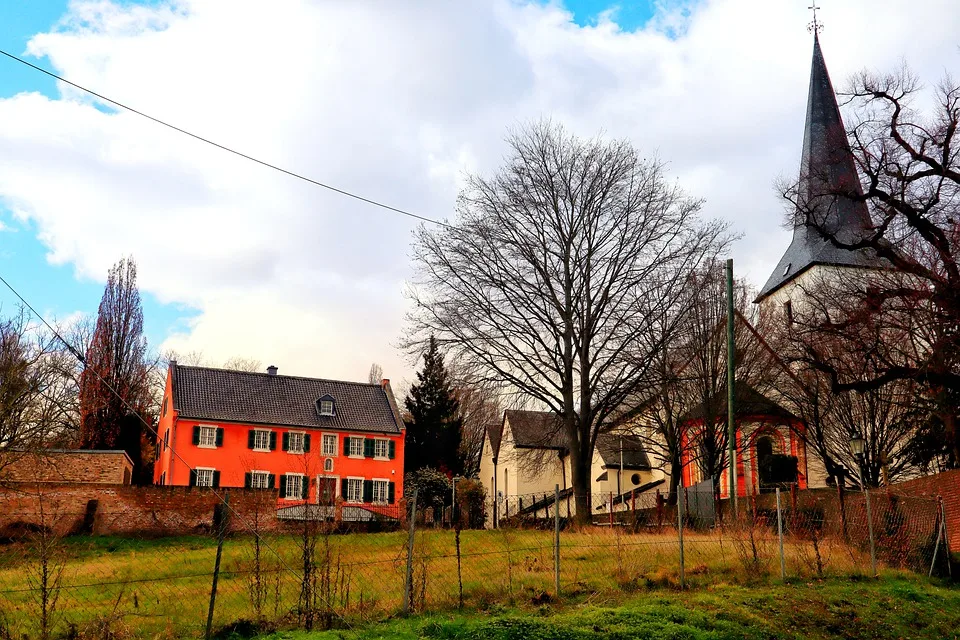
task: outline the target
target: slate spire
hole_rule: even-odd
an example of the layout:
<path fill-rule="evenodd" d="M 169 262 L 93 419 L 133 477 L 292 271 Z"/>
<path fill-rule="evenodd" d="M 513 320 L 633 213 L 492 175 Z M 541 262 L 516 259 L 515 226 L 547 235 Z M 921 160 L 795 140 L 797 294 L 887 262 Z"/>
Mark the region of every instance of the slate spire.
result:
<path fill-rule="evenodd" d="M 820 215 L 826 229 L 843 242 L 853 242 L 872 226 L 865 202 L 842 196 L 824 198 L 822 194 L 848 193 L 854 196 L 862 195 L 859 178 L 846 136 L 844 126 L 831 80 L 825 63 L 818 36 L 815 30 L 813 52 L 800 171 L 800 198 L 824 208 Z M 757 303 L 812 266 L 817 264 L 865 267 L 877 266 L 876 260 L 868 251 L 850 251 L 836 247 L 816 231 L 801 222 L 794 227 L 792 242 L 757 297 Z"/>

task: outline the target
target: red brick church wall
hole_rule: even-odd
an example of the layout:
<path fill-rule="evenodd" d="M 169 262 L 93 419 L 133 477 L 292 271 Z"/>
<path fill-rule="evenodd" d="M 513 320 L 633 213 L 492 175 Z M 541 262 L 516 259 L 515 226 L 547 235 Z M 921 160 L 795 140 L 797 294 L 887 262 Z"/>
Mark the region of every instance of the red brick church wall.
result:
<path fill-rule="evenodd" d="M 954 552 L 960 552 L 960 469 L 958 469 L 895 484 L 890 487 L 891 492 L 902 495 L 917 496 L 942 497 L 946 519 L 950 548 Z"/>

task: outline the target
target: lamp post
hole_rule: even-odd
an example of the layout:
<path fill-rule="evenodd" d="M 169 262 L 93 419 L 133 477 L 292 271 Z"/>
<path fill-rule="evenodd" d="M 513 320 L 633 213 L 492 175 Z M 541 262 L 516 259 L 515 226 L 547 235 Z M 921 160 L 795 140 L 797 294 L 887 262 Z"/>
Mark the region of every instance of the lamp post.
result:
<path fill-rule="evenodd" d="M 864 474 L 864 469 L 866 457 L 866 440 L 858 435 L 850 439 L 849 445 L 851 453 L 857 461 L 861 488 L 864 495 L 870 547 L 872 573 L 875 578 L 877 571 L 875 547 L 871 508 L 870 497 Z"/>

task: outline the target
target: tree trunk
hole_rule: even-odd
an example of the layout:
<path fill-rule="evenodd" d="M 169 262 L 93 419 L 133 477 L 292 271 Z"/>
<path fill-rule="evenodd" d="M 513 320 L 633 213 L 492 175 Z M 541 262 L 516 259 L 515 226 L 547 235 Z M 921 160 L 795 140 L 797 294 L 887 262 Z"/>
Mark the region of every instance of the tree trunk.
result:
<path fill-rule="evenodd" d="M 590 473 L 591 461 L 581 445 L 580 455 L 571 455 L 571 473 L 572 487 L 575 499 L 575 521 L 579 524 L 589 524 L 591 520 L 591 497 L 590 492 L 591 483 Z"/>

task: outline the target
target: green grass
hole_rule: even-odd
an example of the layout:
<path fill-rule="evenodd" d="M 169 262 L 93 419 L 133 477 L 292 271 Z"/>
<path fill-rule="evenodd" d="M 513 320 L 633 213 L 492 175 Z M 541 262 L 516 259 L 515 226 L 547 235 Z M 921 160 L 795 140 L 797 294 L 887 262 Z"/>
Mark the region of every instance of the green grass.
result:
<path fill-rule="evenodd" d="M 206 620 L 216 546 L 212 537 L 190 536 L 143 540 L 99 536 L 64 538 L 56 549 L 64 569 L 54 617 L 56 633 L 109 626 L 125 635 L 164 637 L 199 635 Z M 618 602 L 640 593 L 660 594 L 669 601 L 679 586 L 679 560 L 676 537 L 669 533 L 622 534 L 607 528 L 591 528 L 561 535 L 562 590 L 564 602 Z M 461 532 L 463 598 L 466 610 L 485 610 L 548 601 L 554 589 L 552 532 L 529 530 Z M 350 625 L 382 621 L 399 612 L 403 597 L 406 539 L 405 532 L 329 536 L 318 541 L 318 562 L 329 555 L 331 588 L 328 600 L 338 619 Z M 776 585 L 780 582 L 775 540 L 767 532 L 753 541 L 759 561 L 746 561 L 744 546 L 718 534 L 686 534 L 685 584 L 699 598 L 741 585 Z M 38 603 L 35 577 L 38 564 L 31 544 L 0 546 L 0 636 L 37 637 Z M 457 607 L 459 588 L 454 534 L 449 531 L 418 531 L 415 552 L 415 610 L 423 612 L 451 611 Z M 274 535 L 267 538 L 262 562 L 265 598 L 261 618 L 279 629 L 295 625 L 302 562 L 296 536 Z M 224 545 L 214 624 L 218 629 L 239 620 L 256 619 L 251 602 L 253 539 L 248 536 L 230 537 Z M 818 549 L 826 577 L 861 577 L 870 565 L 864 552 L 824 539 Z M 812 549 L 804 542 L 790 540 L 786 548 L 787 575 L 801 580 L 817 577 Z M 909 575 L 899 567 L 883 567 L 884 578 L 898 579 Z"/>
<path fill-rule="evenodd" d="M 700 640 L 746 639 L 843 639 L 960 638 L 960 590 L 907 578 L 882 578 L 877 580 L 809 582 L 749 587 L 726 585 L 690 592 L 662 592 L 635 596 L 615 606 L 602 604 L 556 605 L 506 610 L 493 609 L 480 615 L 437 614 L 393 620 L 385 623 L 318 633 L 286 632 L 269 636 L 273 640 L 352 640 L 436 638 L 446 640 L 579 640 L 608 639 L 626 640 L 654 638 Z"/>

